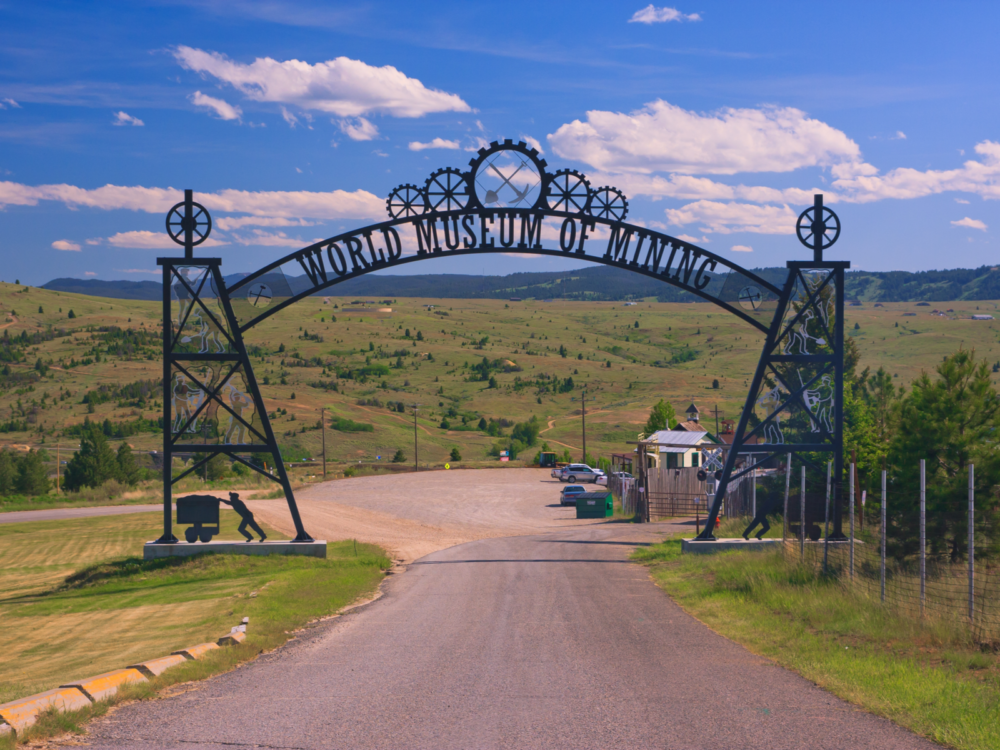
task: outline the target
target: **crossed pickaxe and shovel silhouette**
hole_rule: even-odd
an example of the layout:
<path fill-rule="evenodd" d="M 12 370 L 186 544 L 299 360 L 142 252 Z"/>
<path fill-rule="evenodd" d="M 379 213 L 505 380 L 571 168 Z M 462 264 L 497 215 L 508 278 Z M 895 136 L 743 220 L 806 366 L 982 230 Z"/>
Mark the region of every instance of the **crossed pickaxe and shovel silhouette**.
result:
<path fill-rule="evenodd" d="M 501 179 L 504 185 L 509 186 L 514 192 L 517 198 L 511 205 L 516 205 L 525 199 L 530 187 L 527 183 L 523 191 L 519 191 L 511 182 L 519 171 L 526 166 L 526 162 L 522 161 L 508 179 L 492 162 L 488 165 Z M 484 202 L 487 204 L 499 202 L 498 192 L 488 188 Z M 502 185 L 498 189 L 502 189 Z"/>

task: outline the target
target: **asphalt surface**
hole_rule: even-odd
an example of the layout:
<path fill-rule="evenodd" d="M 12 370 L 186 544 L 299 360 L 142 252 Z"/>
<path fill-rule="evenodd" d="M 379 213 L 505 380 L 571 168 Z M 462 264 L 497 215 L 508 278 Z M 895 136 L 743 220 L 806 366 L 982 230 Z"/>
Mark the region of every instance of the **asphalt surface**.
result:
<path fill-rule="evenodd" d="M 871 716 L 714 633 L 684 613 L 652 583 L 646 569 L 626 561 L 632 548 L 662 538 L 669 525 L 610 524 L 561 529 L 533 536 L 482 539 L 426 555 L 384 584 L 385 595 L 375 602 L 307 630 L 287 646 L 229 673 L 194 685 L 172 697 L 125 706 L 91 725 L 88 741 L 93 748 L 524 748 L 810 748 L 877 748 L 881 750 L 937 747 L 884 720 Z"/>
<path fill-rule="evenodd" d="M 0 524 L 71 519 L 89 517 L 139 513 L 163 510 L 163 505 L 144 504 L 138 505 L 104 506 L 88 506 L 72 508 L 62 508 L 26 511 L 16 511 L 0 513 Z"/>

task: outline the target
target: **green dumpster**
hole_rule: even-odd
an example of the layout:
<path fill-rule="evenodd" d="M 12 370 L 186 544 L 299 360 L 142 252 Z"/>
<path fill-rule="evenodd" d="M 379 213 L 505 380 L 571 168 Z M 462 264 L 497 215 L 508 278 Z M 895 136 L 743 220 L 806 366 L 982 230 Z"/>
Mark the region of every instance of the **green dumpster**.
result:
<path fill-rule="evenodd" d="M 580 494 L 576 496 L 576 518 L 581 519 L 606 518 L 613 516 L 613 500 L 611 492 L 591 492 Z"/>

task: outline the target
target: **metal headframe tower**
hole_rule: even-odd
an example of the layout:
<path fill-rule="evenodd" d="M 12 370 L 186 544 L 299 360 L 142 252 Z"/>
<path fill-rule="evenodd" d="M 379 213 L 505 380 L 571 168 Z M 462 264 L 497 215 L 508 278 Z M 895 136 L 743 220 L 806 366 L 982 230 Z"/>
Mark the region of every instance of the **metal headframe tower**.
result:
<path fill-rule="evenodd" d="M 193 248 L 208 240 L 213 225 L 205 207 L 193 201 L 192 190 L 185 190 L 184 201 L 171 208 L 165 221 L 169 236 L 185 250 L 183 258 L 157 258 L 162 269 L 163 425 L 163 533 L 157 543 L 177 543 L 172 530 L 172 488 L 178 481 L 197 471 L 216 455 L 223 455 L 282 485 L 297 533 L 295 541 L 313 541 L 304 529 L 282 459 L 221 274 L 219 258 L 194 258 Z M 173 459 L 184 454 L 191 456 L 191 465 L 174 477 Z"/>
<path fill-rule="evenodd" d="M 815 195 L 814 205 L 801 213 L 795 230 L 801 243 L 814 251 L 812 261 L 788 261 L 788 272 L 742 412 L 705 527 L 698 539 L 714 540 L 713 531 L 730 483 L 772 458 L 797 456 L 803 463 L 820 472 L 823 461 L 818 454 L 833 454 L 833 526 L 830 539 L 844 539 L 839 484 L 843 474 L 844 276 L 850 262 L 824 260 L 823 252 L 838 240 L 841 228 L 838 216 L 823 204 L 823 195 Z"/>

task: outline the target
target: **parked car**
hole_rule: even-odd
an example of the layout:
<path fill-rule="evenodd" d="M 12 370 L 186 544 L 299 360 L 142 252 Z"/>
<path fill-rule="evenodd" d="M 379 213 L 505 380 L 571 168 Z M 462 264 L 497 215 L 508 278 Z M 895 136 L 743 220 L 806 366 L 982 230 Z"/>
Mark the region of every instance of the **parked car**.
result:
<path fill-rule="evenodd" d="M 560 497 L 560 505 L 576 504 L 576 496 L 586 493 L 586 489 L 581 485 L 569 485 L 561 490 Z"/>
<path fill-rule="evenodd" d="M 602 470 L 592 468 L 585 464 L 572 464 L 562 469 L 563 473 L 560 477 L 561 481 L 566 481 L 571 483 L 582 482 L 588 482 L 592 483 L 596 482 L 597 478 L 605 475 Z"/>
<path fill-rule="evenodd" d="M 628 472 L 613 472 L 610 476 L 614 476 L 619 478 L 621 485 L 627 486 L 630 481 L 635 478 Z M 608 474 L 597 478 L 596 484 L 603 486 L 607 486 L 609 477 Z"/>

